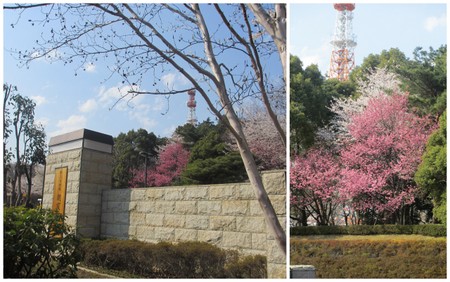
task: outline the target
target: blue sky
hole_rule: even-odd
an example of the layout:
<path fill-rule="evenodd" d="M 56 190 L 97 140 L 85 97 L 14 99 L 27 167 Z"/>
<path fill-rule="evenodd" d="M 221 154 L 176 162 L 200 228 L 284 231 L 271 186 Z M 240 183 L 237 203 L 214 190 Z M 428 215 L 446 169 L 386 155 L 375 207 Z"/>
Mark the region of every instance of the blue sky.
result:
<path fill-rule="evenodd" d="M 83 67 L 86 71 L 76 71 L 78 64 L 69 64 L 64 66 L 62 62 L 50 62 L 44 59 L 38 59 L 31 63 L 29 69 L 18 66 L 19 62 L 12 57 L 8 50 L 22 50 L 31 48 L 39 37 L 42 29 L 30 26 L 28 19 L 33 15 L 23 15 L 19 25 L 11 29 L 10 24 L 17 21 L 17 13 L 10 11 L 4 11 L 3 30 L 3 81 L 17 86 L 21 94 L 33 98 L 37 104 L 36 111 L 36 119 L 44 125 L 48 137 L 54 136 L 82 128 L 86 128 L 115 136 L 122 132 L 127 132 L 132 129 L 143 128 L 160 136 L 170 137 L 176 127 L 186 123 L 189 111 L 186 105 L 188 97 L 187 93 L 171 96 L 169 101 L 163 96 L 141 95 L 129 102 L 123 101 L 117 104 L 114 108 L 110 109 L 120 96 L 119 89 L 123 94 L 127 87 L 121 83 L 123 79 L 116 75 L 105 81 L 110 73 L 107 67 L 115 64 L 110 61 L 100 59 L 92 63 L 87 63 Z M 150 71 L 145 77 L 139 89 L 150 90 L 185 89 L 191 87 L 185 78 L 169 69 L 163 74 L 159 74 L 162 80 L 153 87 L 155 80 Z M 197 103 L 196 114 L 199 122 L 206 120 L 209 116 L 215 122 L 215 117 L 209 110 L 203 99 L 197 94 Z M 263 64 L 270 67 L 269 78 L 276 81 L 282 74 L 281 69 L 273 60 L 280 60 L 275 55 Z M 217 13 L 205 12 L 206 21 L 214 22 L 218 20 Z M 225 58 L 226 63 L 243 64 L 237 58 Z M 28 13 L 41 13 L 37 9 Z M 210 5 L 204 9 L 214 9 Z M 221 32 L 212 28 L 213 32 Z"/>
<path fill-rule="evenodd" d="M 128 87 L 122 84 L 120 77 L 114 76 L 105 82 L 110 73 L 107 68 L 113 64 L 109 61 L 98 61 L 84 66 L 87 71 L 76 71 L 78 64 L 71 64 L 64 66 L 62 62 L 50 62 L 44 59 L 39 59 L 31 63 L 29 69 L 25 67 L 18 67 L 19 63 L 5 50 L 30 48 L 40 36 L 40 28 L 32 28 L 25 18 L 13 29 L 9 26 L 16 21 L 17 15 L 7 10 L 4 14 L 4 81 L 17 86 L 21 94 L 33 98 L 37 104 L 36 111 L 36 119 L 44 124 L 48 137 L 50 137 L 82 128 L 86 128 L 115 136 L 122 132 L 127 132 L 132 129 L 143 128 L 160 136 L 170 136 L 176 127 L 185 123 L 188 115 L 186 104 L 189 95 L 180 95 L 172 96 L 169 103 L 165 96 L 159 96 L 141 95 L 129 102 L 125 100 L 111 108 L 120 96 L 120 91 L 124 92 Z M 161 82 L 174 87 L 184 87 L 187 81 L 175 72 L 166 74 Z M 197 117 L 200 122 L 211 115 L 201 97 L 197 97 Z"/>
<path fill-rule="evenodd" d="M 384 3 L 367 4 L 361 3 L 356 3 L 353 21 L 353 32 L 356 36 L 355 59 L 357 65 L 361 64 L 364 58 L 370 54 L 380 54 L 382 50 L 388 50 L 392 48 L 399 48 L 408 57 L 412 58 L 412 53 L 415 47 L 421 46 L 427 50 L 430 46 L 436 49 L 447 42 L 447 31 L 446 27 L 447 9 L 446 4 L 440 3 L 429 4 L 407 3 L 394 4 Z M 304 66 L 317 63 L 323 75 L 328 71 L 332 48 L 330 43 L 335 27 L 336 11 L 331 3 L 311 4 L 290 4 L 290 53 L 297 56 L 304 62 Z"/>

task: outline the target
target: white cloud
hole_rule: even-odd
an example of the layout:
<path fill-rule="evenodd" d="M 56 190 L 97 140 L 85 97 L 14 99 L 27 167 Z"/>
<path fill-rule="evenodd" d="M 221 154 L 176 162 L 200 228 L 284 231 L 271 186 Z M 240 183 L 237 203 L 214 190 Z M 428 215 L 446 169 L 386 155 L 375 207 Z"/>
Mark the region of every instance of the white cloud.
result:
<path fill-rule="evenodd" d="M 311 65 L 314 64 L 320 65 L 321 61 L 321 57 L 318 55 L 310 55 L 308 56 L 304 55 L 306 56 L 301 56 L 301 60 L 303 64 L 303 67 L 306 68 L 306 67 Z"/>
<path fill-rule="evenodd" d="M 45 127 L 49 124 L 49 118 L 42 117 L 42 118 L 37 119 L 33 122 L 37 125 L 39 125 L 39 124 Z"/>
<path fill-rule="evenodd" d="M 147 129 L 147 130 L 151 131 L 157 124 L 157 122 L 153 119 L 149 118 L 148 115 L 143 112 L 135 111 L 130 111 L 129 114 L 131 120 L 134 120 L 138 122 L 141 128 Z"/>
<path fill-rule="evenodd" d="M 44 104 L 47 103 L 47 99 L 45 97 L 41 96 L 37 95 L 39 96 L 31 96 L 31 98 L 36 104 L 36 106 L 39 106 Z"/>
<path fill-rule="evenodd" d="M 130 94 L 127 95 L 128 91 L 132 90 L 137 91 L 144 91 L 137 86 L 132 87 L 128 86 L 118 86 L 106 89 L 104 86 L 99 90 L 97 103 L 101 106 L 110 108 L 114 106 L 113 110 L 117 110 L 128 114 L 129 119 L 138 123 L 140 127 L 150 130 L 157 125 L 157 121 L 149 117 L 153 111 L 157 111 L 161 109 L 161 105 L 162 103 L 161 98 L 157 98 L 155 103 L 146 103 L 145 100 L 148 95 L 139 95 L 134 97 Z"/>
<path fill-rule="evenodd" d="M 331 44 L 327 41 L 324 40 L 321 45 L 317 48 L 311 48 L 307 46 L 302 48 L 297 55 L 303 63 L 303 69 L 313 64 L 317 64 L 322 74 L 326 74 L 329 68 L 329 64 L 332 48 Z"/>
<path fill-rule="evenodd" d="M 161 79 L 165 85 L 169 88 L 173 88 L 174 82 L 175 84 L 176 74 L 172 73 L 169 73 L 161 77 Z"/>
<path fill-rule="evenodd" d="M 159 112 L 165 109 L 167 101 L 163 98 L 159 96 L 157 98 L 156 96 L 152 105 L 152 109 L 153 111 L 157 111 Z"/>
<path fill-rule="evenodd" d="M 144 96 L 139 95 L 134 98 L 130 100 L 130 98 L 133 96 L 127 92 L 131 90 L 140 91 L 140 88 L 137 86 L 132 87 L 127 85 L 123 86 L 112 87 L 107 89 L 105 87 L 101 87 L 98 94 L 98 102 L 105 107 L 110 107 L 114 106 L 114 108 L 120 111 L 124 111 L 128 110 L 132 107 L 139 105 Z"/>
<path fill-rule="evenodd" d="M 57 126 L 60 128 L 81 128 L 86 124 L 87 120 L 84 116 L 80 115 L 71 115 L 68 119 L 64 120 L 60 120 L 57 122 Z"/>
<path fill-rule="evenodd" d="M 85 71 L 91 73 L 95 72 L 96 68 L 96 66 L 91 62 L 90 62 L 84 65 L 84 67 Z"/>
<path fill-rule="evenodd" d="M 59 120 L 57 123 L 58 130 L 55 131 L 50 133 L 50 137 L 74 131 L 80 129 L 85 128 L 87 121 L 86 117 L 85 117 L 81 115 L 71 115 L 70 117 L 64 120 Z"/>
<path fill-rule="evenodd" d="M 62 56 L 62 55 L 59 51 L 55 50 L 50 50 L 46 55 L 45 53 L 40 51 L 36 51 L 30 54 L 30 57 L 38 61 L 42 60 L 48 62 L 53 62 L 59 60 Z"/>
<path fill-rule="evenodd" d="M 91 112 L 97 109 L 98 107 L 98 105 L 95 99 L 89 99 L 81 105 L 78 107 L 79 111 L 84 113 Z"/>
<path fill-rule="evenodd" d="M 164 130 L 162 134 L 163 134 L 163 136 L 167 137 L 171 137 L 172 135 L 175 131 L 177 127 L 178 126 L 173 125 L 169 127 L 168 127 Z"/>
<path fill-rule="evenodd" d="M 141 102 L 141 103 L 133 105 L 133 108 L 129 108 L 128 110 L 128 114 L 131 120 L 135 120 L 139 123 L 140 127 L 150 130 L 156 126 L 157 122 L 153 119 L 149 118 L 149 116 L 151 113 L 152 109 L 153 109 L 151 105 Z"/>
<path fill-rule="evenodd" d="M 188 80 L 183 76 L 179 74 L 173 73 L 169 73 L 161 77 L 162 82 L 163 82 L 166 87 L 171 90 L 176 89 L 176 88 L 187 84 L 188 82 Z"/>
<path fill-rule="evenodd" d="M 446 15 L 442 15 L 441 17 L 429 17 L 425 20 L 424 25 L 425 29 L 430 32 L 431 32 L 436 28 L 441 26 L 444 27 L 446 26 Z"/>

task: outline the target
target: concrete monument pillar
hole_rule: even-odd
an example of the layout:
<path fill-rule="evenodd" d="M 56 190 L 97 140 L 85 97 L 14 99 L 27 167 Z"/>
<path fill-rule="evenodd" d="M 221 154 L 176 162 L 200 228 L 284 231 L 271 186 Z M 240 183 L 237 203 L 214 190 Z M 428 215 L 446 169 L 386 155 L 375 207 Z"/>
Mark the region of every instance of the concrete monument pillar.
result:
<path fill-rule="evenodd" d="M 99 237 L 102 206 L 102 190 L 111 189 L 112 183 L 112 156 L 113 140 L 112 136 L 85 129 L 72 132 L 50 138 L 49 146 L 50 153 L 47 158 L 43 199 L 43 207 L 56 210 L 66 216 L 66 223 L 76 230 L 76 234 L 83 237 Z"/>

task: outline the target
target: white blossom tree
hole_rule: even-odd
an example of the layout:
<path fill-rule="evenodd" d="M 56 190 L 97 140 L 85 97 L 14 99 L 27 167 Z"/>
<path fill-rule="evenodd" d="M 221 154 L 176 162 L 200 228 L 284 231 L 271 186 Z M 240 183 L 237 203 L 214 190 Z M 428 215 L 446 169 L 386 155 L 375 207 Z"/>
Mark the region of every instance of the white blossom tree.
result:
<path fill-rule="evenodd" d="M 274 126 L 270 118 L 262 107 L 255 104 L 250 105 L 246 105 L 243 109 L 241 120 L 243 124 L 243 130 L 247 137 L 249 144 L 251 150 L 257 160 L 259 169 L 261 170 L 280 169 L 285 168 L 286 164 L 286 151 L 284 145 L 280 139 Z M 286 122 L 283 115 L 280 115 L 280 124 L 285 127 Z"/>

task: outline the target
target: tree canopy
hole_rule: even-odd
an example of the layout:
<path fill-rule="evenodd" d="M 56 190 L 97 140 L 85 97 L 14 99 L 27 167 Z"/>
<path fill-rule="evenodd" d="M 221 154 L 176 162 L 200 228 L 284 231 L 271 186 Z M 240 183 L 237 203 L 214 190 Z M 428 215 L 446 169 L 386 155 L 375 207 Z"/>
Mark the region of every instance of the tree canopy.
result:
<path fill-rule="evenodd" d="M 423 47 L 415 47 L 413 54 L 413 58 L 407 58 L 403 52 L 396 48 L 392 48 L 389 50 L 384 50 L 379 54 L 371 54 L 365 58 L 362 64 L 354 69 L 351 74 L 351 80 L 355 82 L 359 80 L 365 80 L 370 72 L 377 68 L 385 68 L 389 71 L 398 74 L 402 84 L 402 89 L 409 92 L 410 96 L 409 100 L 412 106 L 421 111 L 422 114 L 433 114 L 439 116 L 446 108 L 446 80 L 447 74 L 446 70 L 447 52 L 447 46 L 444 45 L 435 50 L 431 46 L 427 52 Z"/>
<path fill-rule="evenodd" d="M 240 182 L 246 178 L 245 169 L 238 152 L 232 149 L 225 139 L 226 135 L 223 129 L 225 127 L 219 124 L 210 128 L 192 147 L 188 163 L 185 169 L 181 175 L 181 179 L 182 183 L 191 184 L 210 184 L 219 183 Z"/>
<path fill-rule="evenodd" d="M 187 123 L 183 125 L 176 128 L 174 134 L 182 138 L 181 142 L 190 148 L 202 138 L 204 137 L 212 130 L 217 126 L 208 118 L 208 119 L 196 125 L 190 124 L 192 123 Z"/>
<path fill-rule="evenodd" d="M 36 105 L 34 101 L 28 97 L 20 94 L 16 86 L 9 85 L 5 83 L 3 86 L 4 96 L 4 110 L 3 114 L 4 122 L 3 136 L 4 134 L 3 146 L 4 152 L 3 156 L 4 174 L 4 193 L 7 194 L 7 182 L 11 184 L 12 188 L 10 201 L 7 203 L 10 205 L 18 205 L 23 203 L 23 194 L 26 194 L 25 202 L 26 206 L 31 204 L 31 191 L 35 165 L 40 164 L 45 164 L 45 156 L 47 147 L 46 142 L 46 134 L 43 126 L 35 122 L 35 109 Z M 25 175 L 27 180 L 27 188 L 26 192 L 22 191 L 22 176 Z M 12 177 L 8 180 L 8 170 L 12 170 Z M 7 147 L 7 142 L 14 147 L 12 148 Z M 10 164 L 15 159 L 14 166 Z"/>
<path fill-rule="evenodd" d="M 183 145 L 179 143 L 170 143 L 161 148 L 157 159 L 154 166 L 153 165 L 149 168 L 145 166 L 137 169 L 130 169 L 130 172 L 133 176 L 129 183 L 130 187 L 158 187 L 172 185 L 178 181 L 181 174 L 185 169 L 188 162 L 189 152 L 183 148 Z"/>
<path fill-rule="evenodd" d="M 128 184 L 134 176 L 131 172 L 143 168 L 147 157 L 150 166 L 154 165 L 159 147 L 166 143 L 166 139 L 157 137 L 153 132 L 148 132 L 144 129 L 138 129 L 137 131 L 131 130 L 126 133 L 121 133 L 116 137 L 114 138 L 113 171 L 113 186 L 116 188 L 124 188 L 128 187 Z"/>
<path fill-rule="evenodd" d="M 333 116 L 333 112 L 330 109 L 332 101 L 339 98 L 344 98 L 354 96 L 356 89 L 354 82 L 348 81 L 342 82 L 336 79 L 326 79 L 320 72 L 317 65 L 311 65 L 303 69 L 303 65 L 299 58 L 291 55 L 290 62 L 291 71 L 290 76 L 291 80 L 290 85 L 290 104 L 291 134 L 291 152 L 301 152 L 314 144 L 316 139 L 316 133 L 318 129 L 327 125 Z"/>
<path fill-rule="evenodd" d="M 425 152 L 422 157 L 422 161 L 414 177 L 414 179 L 421 189 L 432 198 L 434 205 L 433 211 L 435 218 L 444 223 L 446 223 L 446 184 L 447 177 L 446 172 L 447 168 L 446 139 L 446 110 L 441 117 L 439 123 L 439 128 L 430 136 L 426 145 Z"/>

